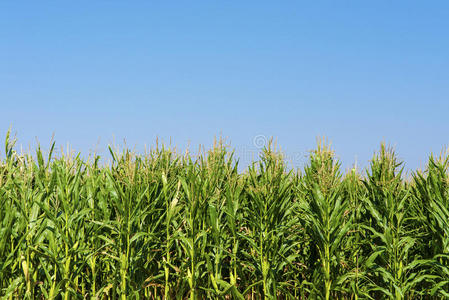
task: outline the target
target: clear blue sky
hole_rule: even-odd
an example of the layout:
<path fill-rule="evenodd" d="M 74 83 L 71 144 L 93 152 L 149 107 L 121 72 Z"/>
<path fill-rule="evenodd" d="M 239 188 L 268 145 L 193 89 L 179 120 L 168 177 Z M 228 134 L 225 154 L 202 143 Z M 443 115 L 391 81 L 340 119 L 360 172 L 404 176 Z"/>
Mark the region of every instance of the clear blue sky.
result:
<path fill-rule="evenodd" d="M 125 137 L 127 144 L 138 149 L 154 144 L 156 136 L 183 149 L 189 144 L 195 149 L 199 143 L 209 146 L 217 134 L 227 137 L 246 163 L 254 151 L 253 138 L 258 135 L 275 136 L 286 153 L 297 165 L 303 162 L 305 153 L 314 147 L 317 136 L 327 136 L 346 168 L 356 160 L 364 166 L 383 140 L 392 144 L 410 169 L 422 166 L 430 152 L 439 152 L 449 141 L 449 1 L 249 1 L 1 1 L 0 6 L 0 139 L 11 124 L 21 144 L 35 146 L 35 138 L 46 146 L 54 132 L 58 145 L 71 144 L 74 149 L 85 152 L 95 148 L 99 140 L 98 150 L 104 152 L 114 139 L 120 145 Z"/>

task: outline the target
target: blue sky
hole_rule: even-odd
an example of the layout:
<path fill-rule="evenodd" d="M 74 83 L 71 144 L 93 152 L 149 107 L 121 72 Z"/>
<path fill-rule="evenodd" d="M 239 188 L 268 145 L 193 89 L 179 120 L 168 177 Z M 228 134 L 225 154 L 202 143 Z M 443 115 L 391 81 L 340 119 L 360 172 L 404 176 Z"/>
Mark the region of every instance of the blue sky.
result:
<path fill-rule="evenodd" d="M 422 167 L 430 152 L 439 152 L 449 141 L 449 1 L 254 1 L 32 1 L 2 1 L 0 7 L 0 135 L 2 140 L 10 124 L 23 147 L 36 146 L 36 136 L 43 145 L 48 145 L 53 132 L 58 145 L 71 144 L 73 148 L 86 153 L 95 148 L 102 154 L 113 141 L 120 145 L 126 137 L 127 144 L 141 152 L 144 145 L 154 145 L 156 137 L 180 147 L 196 149 L 198 144 L 211 145 L 215 136 L 226 136 L 244 164 L 258 151 L 253 142 L 255 135 L 274 136 L 294 165 L 302 165 L 309 150 L 315 146 L 317 136 L 327 136 L 345 167 L 351 166 L 355 161 L 364 166 L 383 140 L 394 146 L 408 168 Z"/>

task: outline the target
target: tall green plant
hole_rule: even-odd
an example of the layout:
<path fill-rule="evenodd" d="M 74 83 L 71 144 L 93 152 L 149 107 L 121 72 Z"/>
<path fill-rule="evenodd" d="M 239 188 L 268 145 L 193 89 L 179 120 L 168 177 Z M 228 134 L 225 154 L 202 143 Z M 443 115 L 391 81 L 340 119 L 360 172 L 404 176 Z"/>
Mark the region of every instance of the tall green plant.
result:
<path fill-rule="evenodd" d="M 246 234 L 239 234 L 248 242 L 249 248 L 245 252 L 245 259 L 257 274 L 256 280 L 251 286 L 260 285 L 262 294 L 267 299 L 276 298 L 280 292 L 289 295 L 290 284 L 285 278 L 286 274 L 295 272 L 292 262 L 296 259 L 296 255 L 293 250 L 297 244 L 292 228 L 297 221 L 293 214 L 293 195 L 292 182 L 289 177 L 291 173 L 287 172 L 285 164 L 277 152 L 275 152 L 271 143 L 263 151 L 259 164 L 250 167 L 248 176 L 248 198 L 246 214 L 248 230 Z"/>
<path fill-rule="evenodd" d="M 424 249 L 426 258 L 433 259 L 435 264 L 432 264 L 434 270 L 430 270 L 430 273 L 436 273 L 437 276 L 431 289 L 431 294 L 434 295 L 438 293 L 444 297 L 449 297 L 449 217 L 449 154 L 445 153 L 438 158 L 431 156 L 428 163 L 426 173 L 418 172 L 414 173 L 413 178 L 414 178 L 413 193 L 416 199 L 418 214 L 425 230 L 426 235 Z"/>
<path fill-rule="evenodd" d="M 334 292 L 338 290 L 338 286 L 345 273 L 342 267 L 343 260 L 342 253 L 343 240 L 352 226 L 352 216 L 347 209 L 350 202 L 342 197 L 341 174 L 339 170 L 340 164 L 335 158 L 330 148 L 323 143 L 319 143 L 317 149 L 310 155 L 310 163 L 305 169 L 305 174 L 300 187 L 301 207 L 304 217 L 303 221 L 307 232 L 311 239 L 311 263 L 318 266 L 309 278 L 310 294 L 325 299 L 337 296 Z"/>
<path fill-rule="evenodd" d="M 372 254 L 366 259 L 366 267 L 369 271 L 371 280 L 371 290 L 391 299 L 401 299 L 418 295 L 413 290 L 416 285 L 427 277 L 419 267 L 426 262 L 419 257 L 414 255 L 414 248 L 418 242 L 414 230 L 407 225 L 410 217 L 409 211 L 412 207 L 411 203 L 410 192 L 402 180 L 403 164 L 398 161 L 393 150 L 382 144 L 379 153 L 372 158 L 370 169 L 367 173 L 367 178 L 364 182 L 367 192 L 367 197 L 363 199 L 368 215 L 364 227 L 369 233 L 368 239 Z"/>

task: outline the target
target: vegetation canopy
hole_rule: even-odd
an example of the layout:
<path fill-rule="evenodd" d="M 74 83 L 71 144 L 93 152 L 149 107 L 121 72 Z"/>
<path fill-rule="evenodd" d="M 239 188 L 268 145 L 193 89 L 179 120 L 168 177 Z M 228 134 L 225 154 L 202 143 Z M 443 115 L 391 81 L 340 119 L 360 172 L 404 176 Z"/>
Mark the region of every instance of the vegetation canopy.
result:
<path fill-rule="evenodd" d="M 274 143 L 269 143 L 261 153 L 260 158 L 241 173 L 232 150 L 219 139 L 209 151 L 197 156 L 179 154 L 165 146 L 159 146 L 144 155 L 137 155 L 128 150 L 111 151 L 112 163 L 101 166 L 99 157 L 95 155 L 87 159 L 68 153 L 55 154 L 53 143 L 46 154 L 38 146 L 35 154 L 19 154 L 14 149 L 14 141 L 8 132 L 0 165 L 0 296 L 5 299 L 327 299 L 444 299 L 449 297 L 449 152 L 430 156 L 426 170 L 413 172 L 409 179 L 404 179 L 402 165 L 392 149 L 382 144 L 365 171 L 354 169 L 344 173 L 330 146 L 320 140 L 303 170 L 290 170 Z"/>

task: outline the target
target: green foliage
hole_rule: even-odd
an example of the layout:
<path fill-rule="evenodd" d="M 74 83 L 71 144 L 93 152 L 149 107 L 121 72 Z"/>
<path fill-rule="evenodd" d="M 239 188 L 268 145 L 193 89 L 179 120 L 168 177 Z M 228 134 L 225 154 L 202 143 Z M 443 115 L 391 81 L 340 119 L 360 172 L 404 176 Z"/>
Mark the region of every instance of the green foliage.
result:
<path fill-rule="evenodd" d="M 242 172 L 238 172 L 238 162 L 223 141 L 217 141 L 210 150 L 196 155 L 180 154 L 162 145 L 143 156 L 127 151 L 110 150 L 113 162 L 101 166 L 98 155 L 85 159 L 71 153 L 55 153 L 53 143 L 47 155 L 39 145 L 35 154 L 19 154 L 14 149 L 15 141 L 8 132 L 0 167 L 0 299 L 11 299 L 325 299 L 443 299 L 449 297 L 449 155 L 431 156 L 426 170 L 415 172 L 410 180 L 403 179 L 402 164 L 391 149 L 382 145 L 364 176 L 355 168 L 343 175 L 338 160 L 329 146 L 320 141 L 303 170 L 295 171 L 288 168 L 281 154 L 273 143 L 269 143 L 258 160 Z"/>

